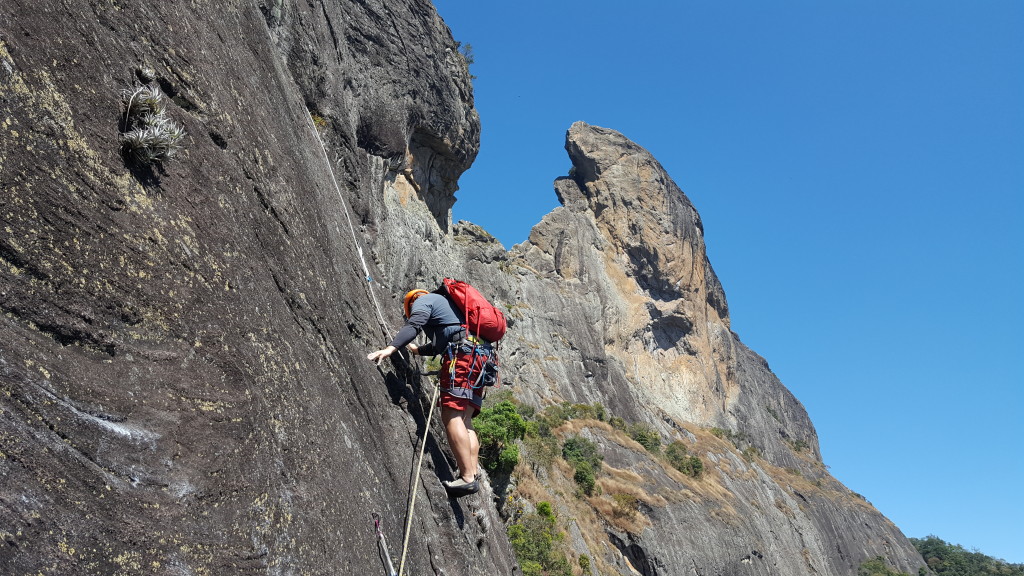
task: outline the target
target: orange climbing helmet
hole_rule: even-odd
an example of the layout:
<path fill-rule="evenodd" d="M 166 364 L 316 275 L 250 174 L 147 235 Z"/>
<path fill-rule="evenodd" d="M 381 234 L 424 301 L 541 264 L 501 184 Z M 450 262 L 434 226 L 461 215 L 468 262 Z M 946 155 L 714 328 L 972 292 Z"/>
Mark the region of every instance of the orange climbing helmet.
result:
<path fill-rule="evenodd" d="M 427 290 L 421 289 L 413 289 L 404 295 L 404 314 L 406 318 L 410 318 L 412 303 L 419 297 L 425 294 L 429 294 Z"/>

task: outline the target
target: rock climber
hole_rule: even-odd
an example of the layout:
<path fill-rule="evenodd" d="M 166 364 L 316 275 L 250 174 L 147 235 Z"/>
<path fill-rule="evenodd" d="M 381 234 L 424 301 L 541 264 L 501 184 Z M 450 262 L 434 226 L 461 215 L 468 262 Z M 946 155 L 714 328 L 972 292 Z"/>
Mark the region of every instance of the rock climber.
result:
<path fill-rule="evenodd" d="M 479 490 L 477 478 L 480 443 L 471 421 L 482 408 L 483 392 L 469 382 L 463 369 L 468 362 L 459 356 L 462 347 L 449 345 L 471 337 L 464 331 L 464 321 L 459 310 L 446 295 L 415 288 L 405 295 L 403 303 L 406 322 L 387 347 L 370 353 L 366 358 L 378 364 L 404 346 L 414 355 L 426 356 L 443 355 L 439 377 L 442 391 L 439 402 L 442 422 L 460 472 L 454 480 L 442 482 L 450 496 L 459 497 L 475 493 Z M 412 342 L 420 332 L 425 332 L 430 343 L 418 346 Z"/>

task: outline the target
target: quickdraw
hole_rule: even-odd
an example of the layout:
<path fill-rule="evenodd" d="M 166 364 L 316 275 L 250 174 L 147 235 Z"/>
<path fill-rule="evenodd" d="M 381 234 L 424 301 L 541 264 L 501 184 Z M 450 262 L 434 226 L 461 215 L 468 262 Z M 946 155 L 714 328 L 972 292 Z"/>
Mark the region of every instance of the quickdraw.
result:
<path fill-rule="evenodd" d="M 398 576 L 394 569 L 389 551 L 386 542 L 385 537 L 380 524 L 381 520 L 379 514 L 373 513 L 372 515 L 378 540 L 386 565 L 388 573 L 388 576 Z"/>

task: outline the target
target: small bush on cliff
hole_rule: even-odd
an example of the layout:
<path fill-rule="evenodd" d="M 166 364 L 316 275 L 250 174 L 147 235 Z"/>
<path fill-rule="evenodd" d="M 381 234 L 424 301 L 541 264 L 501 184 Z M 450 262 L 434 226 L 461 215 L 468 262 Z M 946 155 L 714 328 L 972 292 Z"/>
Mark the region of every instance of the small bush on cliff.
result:
<path fill-rule="evenodd" d="M 536 415 L 537 432 L 542 435 L 551 435 L 551 431 L 569 420 L 580 419 L 591 419 L 603 421 L 607 418 L 607 411 L 601 403 L 587 404 L 574 404 L 566 401 L 565 403 L 548 407 Z"/>
<path fill-rule="evenodd" d="M 639 499 L 635 495 L 627 493 L 616 493 L 611 496 L 614 502 L 613 511 L 613 516 L 623 518 L 633 518 L 636 514 L 639 508 Z"/>
<path fill-rule="evenodd" d="M 549 470 L 560 454 L 560 450 L 558 440 L 552 436 L 541 436 L 528 433 L 523 443 L 527 454 L 526 460 L 533 466 L 534 470 Z M 528 430 L 530 424 L 534 423 L 528 422 Z"/>
<path fill-rule="evenodd" d="M 527 427 L 525 421 L 510 401 L 501 401 L 492 407 L 484 408 L 476 418 L 474 424 L 480 443 L 480 456 L 485 468 L 491 473 L 510 474 L 518 462 L 519 451 L 515 441 L 524 438 Z"/>
<path fill-rule="evenodd" d="M 574 479 L 583 494 L 592 495 L 596 484 L 596 472 L 600 467 L 603 457 L 599 454 L 597 445 L 593 442 L 584 438 L 576 436 L 566 440 L 562 452 L 563 458 L 574 467 Z"/>
<path fill-rule="evenodd" d="M 688 450 L 683 442 L 676 440 L 669 444 L 665 450 L 665 457 L 674 468 L 687 475 L 695 478 L 700 476 L 703 471 L 704 465 L 698 456 L 688 454 Z"/>
<path fill-rule="evenodd" d="M 180 151 L 185 133 L 184 129 L 166 116 L 165 99 L 160 89 L 154 86 L 144 85 L 123 91 L 121 96 L 125 111 L 120 139 L 123 154 L 130 163 L 140 166 L 163 162 L 172 158 Z"/>
<path fill-rule="evenodd" d="M 661 440 L 660 434 L 649 425 L 644 423 L 635 423 L 628 427 L 627 432 L 631 438 L 641 444 L 649 453 L 656 454 L 660 452 Z"/>
<path fill-rule="evenodd" d="M 507 530 L 509 541 L 525 576 L 571 576 L 572 572 L 570 564 L 564 552 L 559 549 L 558 544 L 564 540 L 565 534 L 559 529 L 557 519 L 549 502 L 540 502 L 537 506 L 537 513 L 524 516 L 519 522 L 511 524 Z"/>

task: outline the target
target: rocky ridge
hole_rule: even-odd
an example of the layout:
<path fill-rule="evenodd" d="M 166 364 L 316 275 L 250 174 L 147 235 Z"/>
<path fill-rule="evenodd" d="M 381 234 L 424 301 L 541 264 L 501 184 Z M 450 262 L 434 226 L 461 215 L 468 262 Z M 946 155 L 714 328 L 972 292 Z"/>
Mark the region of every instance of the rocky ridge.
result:
<path fill-rule="evenodd" d="M 574 499 L 562 470 L 526 472 L 511 496 L 525 501 L 527 480 L 537 479 L 563 516 L 580 514 L 569 528 L 572 553 L 593 558 L 597 569 L 610 574 L 853 574 L 862 559 L 880 554 L 902 569 L 915 572 L 921 559 L 893 524 L 830 477 L 822 465 L 813 427 L 801 405 L 730 329 L 725 295 L 705 255 L 700 216 L 650 154 L 616 132 L 579 123 L 566 136 L 573 172 L 554 183 L 562 205 L 536 226 L 529 241 L 508 251 L 477 226 L 449 222 L 458 178 L 477 154 L 479 130 L 468 72 L 445 25 L 426 2 L 231 2 L 208 5 L 11 1 L 0 6 L 0 220 L 0 571 L 7 573 L 88 574 L 384 573 L 369 514 L 380 513 L 396 562 L 417 444 L 426 424 L 429 389 L 401 361 L 379 371 L 364 359 L 401 323 L 397 297 L 412 285 L 433 285 L 445 274 L 470 279 L 510 311 L 511 331 L 503 346 L 505 373 L 520 401 L 540 407 L 561 401 L 602 403 L 614 415 L 655 426 L 665 438 L 681 438 L 706 460 L 709 472 L 698 482 L 678 474 L 603 422 L 571 423 L 603 446 L 606 493 L 632 481 L 643 506 L 632 523 L 606 522 L 601 499 Z M 512 574 L 515 566 L 492 493 L 452 502 L 438 486 L 452 464 L 434 423 L 413 522 L 407 574 Z M 171 115 L 188 133 L 184 153 L 157 169 L 128 166 L 119 153 L 120 91 L 147 81 L 163 88 Z M 740 433 L 755 458 L 708 431 L 709 426 Z"/>

